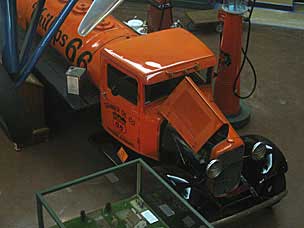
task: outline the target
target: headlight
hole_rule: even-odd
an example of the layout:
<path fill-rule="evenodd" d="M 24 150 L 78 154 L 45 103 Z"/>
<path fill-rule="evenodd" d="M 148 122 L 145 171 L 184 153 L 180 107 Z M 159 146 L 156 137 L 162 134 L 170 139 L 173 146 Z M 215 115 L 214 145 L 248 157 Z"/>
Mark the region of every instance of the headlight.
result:
<path fill-rule="evenodd" d="M 211 179 L 213 179 L 219 176 L 221 173 L 223 169 L 221 162 L 219 160 L 215 159 L 216 160 L 211 160 L 207 166 L 206 171 L 207 176 Z"/>
<path fill-rule="evenodd" d="M 267 151 L 267 147 L 266 147 L 267 145 L 262 142 L 258 142 L 253 146 L 252 151 L 252 159 L 257 161 L 262 159 L 264 158 Z"/>

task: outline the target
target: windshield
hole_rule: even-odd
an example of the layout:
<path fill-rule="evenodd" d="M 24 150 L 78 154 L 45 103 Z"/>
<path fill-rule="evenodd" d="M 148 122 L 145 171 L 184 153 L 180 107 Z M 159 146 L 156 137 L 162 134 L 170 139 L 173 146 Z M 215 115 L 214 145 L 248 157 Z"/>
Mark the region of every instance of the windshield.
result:
<path fill-rule="evenodd" d="M 126 74 L 120 71 L 114 67 L 109 64 L 108 67 L 108 87 L 111 91 L 113 96 L 120 96 L 132 103 L 136 105 L 137 105 L 138 93 L 138 85 L 137 81 Z"/>
<path fill-rule="evenodd" d="M 213 69 L 211 66 L 211 68 L 205 69 L 195 72 L 176 78 L 171 79 L 157 83 L 150 85 L 146 85 L 145 88 L 145 102 L 146 104 L 167 96 L 172 93 L 172 92 L 177 86 L 185 77 L 185 76 L 189 76 L 194 82 L 195 84 L 199 86 L 204 84 L 208 84 L 210 83 Z"/>

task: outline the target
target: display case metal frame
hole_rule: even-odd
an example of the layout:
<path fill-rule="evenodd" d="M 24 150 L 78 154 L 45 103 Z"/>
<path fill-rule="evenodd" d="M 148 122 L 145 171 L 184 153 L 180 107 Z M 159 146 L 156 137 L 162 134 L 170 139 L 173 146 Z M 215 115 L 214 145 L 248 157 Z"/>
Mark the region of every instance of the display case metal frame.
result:
<path fill-rule="evenodd" d="M 164 180 L 145 162 L 141 159 L 137 159 L 126 163 L 97 172 L 87 176 L 64 183 L 36 193 L 37 212 L 38 220 L 38 224 L 39 228 L 45 228 L 43 209 L 47 212 L 59 228 L 66 228 L 66 227 L 59 217 L 55 211 L 48 202 L 45 197 L 50 194 L 75 186 L 94 179 L 100 177 L 104 176 L 127 167 L 136 165 L 136 194 L 139 195 L 142 189 L 142 171 L 144 170 L 156 178 L 158 182 L 162 185 L 171 193 L 176 197 L 176 200 L 180 201 L 183 205 L 201 221 L 201 225 L 205 225 L 205 227 L 212 228 L 213 226 L 183 198 Z"/>

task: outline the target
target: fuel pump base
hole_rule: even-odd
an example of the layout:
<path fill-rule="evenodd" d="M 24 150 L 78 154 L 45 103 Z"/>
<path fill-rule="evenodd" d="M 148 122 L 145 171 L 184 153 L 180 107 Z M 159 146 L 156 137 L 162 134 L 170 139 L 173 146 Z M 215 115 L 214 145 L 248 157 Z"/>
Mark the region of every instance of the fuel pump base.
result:
<path fill-rule="evenodd" d="M 238 129 L 242 128 L 248 124 L 250 120 L 251 116 L 251 111 L 249 107 L 243 102 L 241 100 L 240 105 L 240 110 L 238 114 L 236 115 L 232 115 L 226 116 L 226 117 L 232 125 L 234 128 Z"/>

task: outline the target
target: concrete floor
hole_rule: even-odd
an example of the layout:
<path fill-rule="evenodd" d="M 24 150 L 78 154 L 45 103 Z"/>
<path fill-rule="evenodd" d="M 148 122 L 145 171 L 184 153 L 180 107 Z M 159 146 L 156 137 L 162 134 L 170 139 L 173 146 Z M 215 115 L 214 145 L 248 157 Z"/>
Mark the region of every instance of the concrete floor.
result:
<path fill-rule="evenodd" d="M 294 12 L 275 10 L 260 8 L 255 8 L 252 17 L 252 23 L 256 24 L 265 25 L 269 25 L 282 27 L 291 28 L 302 30 L 304 30 L 304 22 L 303 24 L 304 18 L 304 14 L 299 12 Z M 300 11 L 299 7 L 298 8 Z"/>
<path fill-rule="evenodd" d="M 302 121 L 304 117 L 304 92 L 303 88 L 304 79 L 301 75 L 303 71 L 304 43 L 304 31 L 290 30 L 268 27 L 255 26 L 252 31 L 251 44 L 249 54 L 256 68 L 258 75 L 258 85 L 257 90 L 253 97 L 246 101 L 252 109 L 252 119 L 249 125 L 240 131 L 240 134 L 256 133 L 271 138 L 284 152 L 288 160 L 289 168 L 287 179 L 289 194 L 283 201 L 272 209 L 266 209 L 232 224 L 226 227 L 262 227 L 296 228 L 304 226 L 302 218 L 304 207 L 304 179 L 302 173 L 304 154 L 302 154 L 304 127 Z M 35 200 L 34 195 L 35 191 L 43 189 L 111 166 L 111 163 L 88 142 L 88 137 L 98 130 L 98 122 L 92 112 L 85 112 L 76 114 L 70 113 L 69 118 L 63 117 L 60 124 L 54 129 L 52 138 L 46 143 L 27 148 L 20 153 L 16 153 L 10 143 L 0 131 L 0 228 L 18 228 L 37 227 Z M 195 34 L 202 39 L 211 49 L 217 52 L 218 40 L 218 35 L 208 28 L 203 28 Z M 244 94 L 250 89 L 252 77 L 247 67 L 242 78 Z M 68 207 L 66 200 L 56 202 L 63 208 Z M 94 198 L 83 198 L 89 204 L 94 202 Z M 136 14 L 140 16 L 140 12 Z"/>

